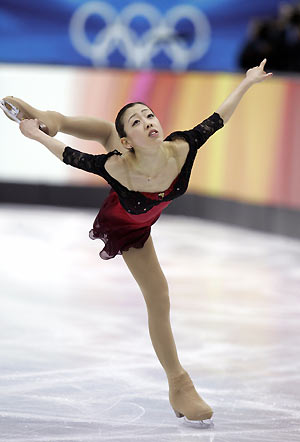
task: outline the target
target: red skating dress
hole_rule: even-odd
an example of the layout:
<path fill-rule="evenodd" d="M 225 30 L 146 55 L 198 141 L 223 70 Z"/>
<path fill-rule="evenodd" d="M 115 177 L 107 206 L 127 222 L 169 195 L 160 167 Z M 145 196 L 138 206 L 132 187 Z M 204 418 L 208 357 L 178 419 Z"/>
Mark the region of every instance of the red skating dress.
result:
<path fill-rule="evenodd" d="M 102 176 L 112 187 L 93 223 L 93 227 L 89 233 L 90 239 L 101 239 L 105 245 L 99 254 L 102 259 L 107 260 L 113 258 L 132 247 L 142 248 L 150 234 L 152 225 L 158 220 L 164 208 L 168 206 L 172 200 L 184 194 L 187 188 L 193 164 L 198 150 L 212 134 L 223 126 L 223 121 L 218 114 L 214 114 L 192 129 L 187 131 L 175 131 L 164 140 L 172 140 L 180 137 L 185 139 L 189 145 L 189 150 L 183 167 L 168 189 L 158 193 L 131 191 L 109 175 L 104 166 L 107 159 L 113 154 L 122 155 L 119 151 L 115 150 L 106 154 L 94 155 L 84 153 L 67 146 L 63 153 L 63 159 L 65 163 L 98 175 Z"/>
<path fill-rule="evenodd" d="M 105 242 L 105 247 L 100 253 L 100 257 L 104 259 L 109 259 L 127 250 L 131 247 L 142 248 L 145 242 L 150 235 L 151 227 L 159 218 L 163 209 L 169 205 L 172 201 L 165 201 L 153 207 L 149 210 L 137 215 L 131 214 L 126 211 L 121 204 L 117 193 L 112 188 L 109 195 L 104 202 L 93 224 L 93 228 L 89 233 L 91 239 L 101 238 Z M 155 200 L 159 200 L 158 193 L 153 193 L 139 192 L 146 197 Z M 178 176 L 164 193 L 167 196 L 173 189 Z"/>

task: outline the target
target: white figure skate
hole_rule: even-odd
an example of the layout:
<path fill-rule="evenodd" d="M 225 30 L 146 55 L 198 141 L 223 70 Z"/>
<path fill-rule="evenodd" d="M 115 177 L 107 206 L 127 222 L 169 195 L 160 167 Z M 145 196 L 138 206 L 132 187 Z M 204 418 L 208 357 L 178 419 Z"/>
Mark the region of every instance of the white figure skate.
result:
<path fill-rule="evenodd" d="M 27 116 L 23 117 L 21 116 L 24 115 L 20 110 L 20 109 L 8 101 L 3 99 L 0 99 L 0 108 L 3 110 L 7 117 L 16 122 L 17 122 L 19 125 L 22 120 L 26 118 L 26 117 Z M 39 129 L 48 135 L 49 135 L 49 131 L 48 127 L 43 123 L 41 121 L 39 124 Z M 27 119 L 30 119 L 30 115 L 28 115 Z"/>
<path fill-rule="evenodd" d="M 20 121 L 22 120 L 18 117 L 19 113 L 19 109 L 10 103 L 2 99 L 0 101 L 0 107 L 9 118 L 18 123 L 22 122 Z"/>
<path fill-rule="evenodd" d="M 192 426 L 196 428 L 205 429 L 209 429 L 214 428 L 214 424 L 212 419 L 196 420 L 190 420 L 185 416 L 181 413 L 173 409 L 177 417 L 180 418 L 184 417 L 184 422 L 190 426 Z"/>

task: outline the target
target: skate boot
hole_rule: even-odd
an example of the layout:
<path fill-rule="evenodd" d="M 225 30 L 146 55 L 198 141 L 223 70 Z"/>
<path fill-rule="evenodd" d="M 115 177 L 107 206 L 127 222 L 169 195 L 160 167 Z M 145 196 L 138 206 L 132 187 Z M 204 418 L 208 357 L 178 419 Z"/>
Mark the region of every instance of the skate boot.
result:
<path fill-rule="evenodd" d="M 184 420 L 188 423 L 197 423 L 199 427 L 205 428 L 209 428 L 213 426 L 213 423 L 211 419 L 213 412 L 211 408 L 198 394 L 188 373 L 185 372 L 177 376 L 169 379 L 169 397 L 170 403 L 177 417 L 180 418 L 184 417 Z"/>
<path fill-rule="evenodd" d="M 50 136 L 55 136 L 58 130 L 55 116 L 56 112 L 46 111 L 40 111 L 32 107 L 20 99 L 10 96 L 8 96 L 1 100 L 0 101 L 0 107 L 4 112 L 8 118 L 18 123 L 25 119 L 39 119 L 39 128 L 45 133 Z"/>

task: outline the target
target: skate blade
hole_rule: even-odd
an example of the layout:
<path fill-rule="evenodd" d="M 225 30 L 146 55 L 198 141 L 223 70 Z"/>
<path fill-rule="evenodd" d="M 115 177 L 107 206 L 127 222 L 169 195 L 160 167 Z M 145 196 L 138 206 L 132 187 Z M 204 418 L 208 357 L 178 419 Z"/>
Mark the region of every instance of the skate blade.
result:
<path fill-rule="evenodd" d="M 17 116 L 20 110 L 10 103 L 1 99 L 0 102 L 0 107 L 9 118 L 18 123 L 22 122 L 21 121 Z M 7 103 L 11 109 L 8 109 L 6 105 Z"/>
<path fill-rule="evenodd" d="M 185 415 L 183 420 L 185 424 L 191 427 L 197 428 L 200 429 L 210 429 L 214 428 L 214 423 L 212 419 L 200 420 L 199 421 L 193 420 L 189 420 Z"/>

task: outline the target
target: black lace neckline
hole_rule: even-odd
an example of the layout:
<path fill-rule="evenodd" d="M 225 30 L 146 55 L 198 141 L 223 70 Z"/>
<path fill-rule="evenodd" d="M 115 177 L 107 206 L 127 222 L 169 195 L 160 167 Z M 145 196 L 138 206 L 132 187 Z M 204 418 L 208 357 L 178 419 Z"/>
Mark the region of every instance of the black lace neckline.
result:
<path fill-rule="evenodd" d="M 179 177 L 183 171 L 184 168 L 187 162 L 189 156 L 191 152 L 191 146 L 189 142 L 189 149 L 184 163 L 179 173 L 174 179 L 170 185 L 167 189 L 159 192 L 145 192 L 130 190 L 109 174 L 105 167 L 106 162 L 109 157 L 115 154 L 117 155 L 121 155 L 123 154 L 116 149 L 115 149 L 107 154 L 105 161 L 103 164 L 103 168 L 111 180 L 115 182 L 119 186 L 123 188 L 127 192 L 135 193 L 136 194 L 140 194 L 144 195 L 145 194 L 149 194 L 156 195 L 161 193 L 165 193 L 171 188 L 173 184 Z"/>

